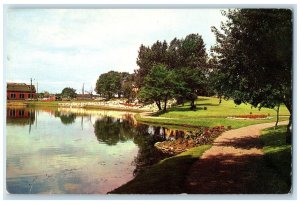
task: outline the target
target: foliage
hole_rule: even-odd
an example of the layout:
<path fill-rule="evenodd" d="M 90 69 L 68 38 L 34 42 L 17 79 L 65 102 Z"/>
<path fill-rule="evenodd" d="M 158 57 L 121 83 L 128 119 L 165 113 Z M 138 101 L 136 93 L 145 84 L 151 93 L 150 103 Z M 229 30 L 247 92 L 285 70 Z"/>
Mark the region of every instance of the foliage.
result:
<path fill-rule="evenodd" d="M 206 80 L 204 75 L 200 68 L 192 68 L 188 67 L 186 68 L 182 68 L 177 70 L 177 72 L 176 72 L 178 76 L 182 76 L 179 78 L 182 80 L 183 86 L 179 91 L 179 96 L 191 101 L 191 110 L 195 110 L 196 108 L 195 101 L 197 98 L 197 96 L 201 94 L 201 90 L 202 90 L 206 83 Z"/>
<path fill-rule="evenodd" d="M 135 90 L 135 85 L 134 76 L 133 74 L 129 74 L 127 75 L 122 77 L 121 91 L 124 98 L 126 98 L 128 102 L 132 102 L 137 96 L 137 94 Z"/>
<path fill-rule="evenodd" d="M 76 98 L 77 94 L 76 95 L 76 90 L 72 88 L 68 87 L 67 87 L 63 89 L 61 93 L 62 98 L 69 98 L 73 99 L 71 98 Z"/>
<path fill-rule="evenodd" d="M 273 107 L 281 103 L 285 104 L 288 110 L 292 113 L 292 89 L 291 78 L 292 56 L 292 14 L 291 10 L 285 9 L 235 9 L 223 13 L 228 17 L 227 21 L 222 23 L 221 32 L 214 27 L 212 29 L 216 37 L 217 42 L 216 46 L 212 48 L 213 56 L 216 88 L 219 94 L 227 98 L 235 98 L 237 103 L 243 102 L 251 104 L 256 107 Z"/>
<path fill-rule="evenodd" d="M 158 41 L 154 43 L 151 47 L 147 47 L 141 44 L 137 61 L 139 68 L 140 69 L 136 70 L 135 69 L 137 85 L 142 88 L 145 84 L 145 79 L 149 74 L 155 65 L 161 64 L 165 66 L 168 70 L 172 70 L 176 71 L 176 75 L 180 76 L 180 80 L 182 78 L 185 85 L 181 91 L 177 93 L 177 100 L 179 101 L 185 99 L 191 100 L 191 108 L 195 109 L 194 101 L 199 93 L 207 93 L 206 79 L 207 71 L 207 56 L 205 48 L 205 45 L 201 36 L 197 34 L 188 34 L 184 39 L 180 39 L 174 38 L 169 44 L 165 41 L 162 42 Z"/>
<path fill-rule="evenodd" d="M 39 99 L 40 98 L 46 98 L 50 97 L 50 93 L 47 91 L 43 91 L 45 92 L 37 93 Z"/>
<path fill-rule="evenodd" d="M 172 97 L 176 96 L 177 90 L 179 90 L 182 86 L 178 77 L 174 71 L 168 70 L 167 69 L 164 65 L 160 64 L 159 65 L 155 65 L 145 79 L 145 84 L 142 88 L 139 94 L 140 98 L 145 101 L 148 102 L 155 102 L 159 109 L 159 110 L 163 110 L 166 111 L 166 107 L 168 99 Z M 162 102 L 164 105 L 164 107 L 161 106 Z"/>
<path fill-rule="evenodd" d="M 136 77 L 136 81 L 139 88 L 143 85 L 144 81 L 144 79 L 150 72 L 153 66 L 157 64 L 162 64 L 167 65 L 168 63 L 168 55 L 167 53 L 168 45 L 166 41 L 160 42 L 161 41 L 156 41 L 151 47 L 147 47 L 142 44 L 139 49 L 138 54 L 137 61 L 137 65 L 139 66 L 139 70 L 135 70 Z"/>
<path fill-rule="evenodd" d="M 172 155 L 175 155 L 188 150 L 189 149 L 200 145 L 211 144 L 212 144 L 213 140 L 226 130 L 224 126 L 216 126 L 211 128 L 207 127 L 199 127 L 195 130 L 193 131 L 189 131 L 182 137 L 177 138 L 160 142 L 155 144 L 155 147 L 164 153 Z"/>
<path fill-rule="evenodd" d="M 110 71 L 108 72 L 100 75 L 96 83 L 95 91 L 103 97 L 107 98 L 108 100 L 116 96 L 120 97 L 122 96 L 131 99 L 133 96 L 132 90 L 134 86 L 133 77 L 133 76 L 126 72 L 122 72 Z"/>
<path fill-rule="evenodd" d="M 96 93 L 100 94 L 100 96 L 110 99 L 116 95 L 120 89 L 121 85 L 121 78 L 119 73 L 114 71 L 109 71 L 111 72 L 105 73 L 100 75 L 96 83 L 96 85 L 95 89 Z"/>

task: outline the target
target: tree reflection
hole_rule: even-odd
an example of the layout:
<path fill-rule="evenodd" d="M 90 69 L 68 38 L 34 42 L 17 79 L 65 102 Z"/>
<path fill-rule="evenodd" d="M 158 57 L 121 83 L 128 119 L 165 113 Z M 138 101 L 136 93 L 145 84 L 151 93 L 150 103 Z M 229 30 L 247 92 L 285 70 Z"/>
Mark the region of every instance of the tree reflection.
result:
<path fill-rule="evenodd" d="M 178 134 L 177 131 L 170 131 L 169 129 L 162 127 L 150 127 L 144 124 L 135 124 L 132 116 L 124 115 L 122 119 L 119 119 L 107 116 L 101 118 L 96 121 L 94 125 L 94 132 L 96 137 L 98 141 L 104 143 L 108 145 L 115 145 L 119 142 L 123 142 L 128 140 L 132 140 L 138 147 L 138 153 L 133 162 L 133 165 L 136 167 L 133 174 L 136 175 L 147 168 L 154 164 L 158 162 L 162 159 L 167 157 L 169 155 L 166 155 L 157 150 L 154 146 L 154 143 L 164 141 L 169 133 L 176 136 Z"/>
<path fill-rule="evenodd" d="M 76 115 L 75 113 L 71 113 L 63 114 L 62 112 L 56 111 L 55 110 L 54 115 L 55 117 L 59 117 L 61 121 L 64 125 L 68 125 L 74 123 L 76 119 Z"/>
<path fill-rule="evenodd" d="M 164 137 L 159 136 L 161 135 L 153 135 L 149 134 L 148 129 L 149 127 L 146 125 L 138 125 L 136 133 L 137 133 L 134 138 L 134 143 L 138 145 L 139 149 L 138 154 L 135 158 L 134 160 L 134 164 L 136 167 L 133 173 L 135 175 L 143 171 L 148 167 L 160 161 L 161 159 L 166 158 L 167 155 L 165 155 L 159 151 L 153 145 L 157 142 L 163 141 Z"/>
<path fill-rule="evenodd" d="M 71 113 L 72 114 L 65 115 L 61 115 L 60 118 L 62 123 L 66 125 L 71 124 L 75 122 L 76 116 L 75 114 Z"/>
<path fill-rule="evenodd" d="M 121 134 L 121 124 L 120 119 L 115 119 L 111 117 L 107 116 L 106 116 L 99 119 L 97 120 L 94 125 L 94 132 L 99 142 L 103 142 L 109 145 L 116 145 L 119 141 L 123 141 L 127 140 L 124 138 L 124 133 Z"/>

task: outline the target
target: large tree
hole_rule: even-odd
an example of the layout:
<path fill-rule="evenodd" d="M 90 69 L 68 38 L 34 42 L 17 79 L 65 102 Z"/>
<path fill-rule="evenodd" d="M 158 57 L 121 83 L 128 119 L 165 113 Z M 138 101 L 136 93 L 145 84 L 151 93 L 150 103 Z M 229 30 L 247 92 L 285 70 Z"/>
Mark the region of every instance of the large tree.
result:
<path fill-rule="evenodd" d="M 177 74 L 181 76 L 181 80 L 183 80 L 184 84 L 184 91 L 179 96 L 191 101 L 191 109 L 194 110 L 196 109 L 195 101 L 199 95 L 207 92 L 207 82 L 206 77 L 208 73 L 208 64 L 207 66 L 208 57 L 206 51 L 204 42 L 202 38 L 199 34 L 188 34 L 184 39 L 178 40 L 175 38 L 170 44 L 169 51 L 171 59 L 175 62 L 171 67 L 176 70 Z"/>
<path fill-rule="evenodd" d="M 167 101 L 171 98 L 176 96 L 176 95 L 182 87 L 182 85 L 181 81 L 178 76 L 174 71 L 170 70 L 167 69 L 165 65 L 159 64 L 158 65 L 154 65 L 150 72 L 145 78 L 145 84 L 142 88 L 139 94 L 140 98 L 145 101 L 148 102 L 155 102 L 159 110 L 161 110 L 166 111 L 167 105 Z"/>
<path fill-rule="evenodd" d="M 167 65 L 168 57 L 167 51 L 168 47 L 168 45 L 166 41 L 160 42 L 161 41 L 156 41 L 151 47 L 143 45 L 143 43 L 140 47 L 138 53 L 137 61 L 136 61 L 139 68 L 138 70 L 135 70 L 136 76 L 136 82 L 138 87 L 140 87 L 143 85 L 144 79 L 150 72 L 153 66 L 157 64 L 162 64 Z"/>
<path fill-rule="evenodd" d="M 220 94 L 227 98 L 234 98 L 237 103 L 249 103 L 256 107 L 274 107 L 281 103 L 285 104 L 291 115 L 288 127 L 287 141 L 291 142 L 292 103 L 292 82 L 291 78 L 292 74 L 292 14 L 291 10 L 283 9 L 237 9 L 222 12 L 229 19 L 225 22 L 221 23 L 221 30 L 217 30 L 214 26 L 212 29 L 216 37 L 217 43 L 212 49 L 213 57 L 215 64 L 214 68 L 216 87 Z"/>
<path fill-rule="evenodd" d="M 96 93 L 101 94 L 99 95 L 108 99 L 108 100 L 116 96 L 120 97 L 119 98 L 122 96 L 124 96 L 124 91 L 125 91 L 123 86 L 124 82 L 128 80 L 129 79 L 131 75 L 129 73 L 125 72 L 122 72 L 110 71 L 106 73 L 100 75 L 96 83 L 96 85 L 95 89 Z"/>
<path fill-rule="evenodd" d="M 100 96 L 104 97 L 109 100 L 110 99 L 119 93 L 121 85 L 121 78 L 120 73 L 113 71 L 111 71 L 100 75 L 96 83 L 96 85 L 95 89 L 96 93 L 100 94 Z"/>
<path fill-rule="evenodd" d="M 127 99 L 128 102 L 132 102 L 136 97 L 136 92 L 134 90 L 135 87 L 134 74 L 130 74 L 126 76 L 125 76 L 122 81 L 121 88 L 121 92 L 123 97 Z"/>
<path fill-rule="evenodd" d="M 169 69 L 179 69 L 183 67 L 196 68 L 200 68 L 204 70 L 207 66 L 207 55 L 204 42 L 201 35 L 197 34 L 189 34 L 184 38 L 180 39 L 174 38 L 169 44 L 165 41 L 156 41 L 152 46 L 148 47 L 142 44 L 139 49 L 138 53 L 137 64 L 139 67 L 139 69 L 135 70 L 139 87 L 143 86 L 144 79 L 150 72 L 154 65 L 161 64 L 165 65 Z"/>
<path fill-rule="evenodd" d="M 187 68 L 183 68 L 176 70 L 176 74 L 181 77 L 180 78 L 181 82 L 182 80 L 182 87 L 179 91 L 178 89 L 178 94 L 179 98 L 183 97 L 183 98 L 188 100 L 191 102 L 190 105 L 190 109 L 192 110 L 196 110 L 195 100 L 197 99 L 198 95 L 201 95 L 201 91 L 203 94 L 203 89 L 206 85 L 206 81 L 205 76 L 199 68 L 195 68 L 185 67 Z"/>
<path fill-rule="evenodd" d="M 76 95 L 76 90 L 72 88 L 68 87 L 67 87 L 63 89 L 61 93 L 61 97 L 64 98 L 70 98 L 68 99 L 76 98 L 77 94 Z"/>
<path fill-rule="evenodd" d="M 184 38 L 180 39 L 174 38 L 169 44 L 165 41 L 162 42 L 158 41 L 154 43 L 151 47 L 147 47 L 141 44 L 137 61 L 139 68 L 138 70 L 135 70 L 136 74 L 136 79 L 138 87 L 143 87 L 145 84 L 145 77 L 150 73 L 152 69 L 155 65 L 162 64 L 169 70 L 173 70 L 183 78 L 185 83 L 187 92 L 182 92 L 181 95 L 178 95 L 178 99 L 186 99 L 191 100 L 191 108 L 194 109 L 195 108 L 194 101 L 197 97 L 199 90 L 206 90 L 207 86 L 205 84 L 203 79 L 207 74 L 207 55 L 204 42 L 201 35 L 197 34 L 189 34 Z"/>

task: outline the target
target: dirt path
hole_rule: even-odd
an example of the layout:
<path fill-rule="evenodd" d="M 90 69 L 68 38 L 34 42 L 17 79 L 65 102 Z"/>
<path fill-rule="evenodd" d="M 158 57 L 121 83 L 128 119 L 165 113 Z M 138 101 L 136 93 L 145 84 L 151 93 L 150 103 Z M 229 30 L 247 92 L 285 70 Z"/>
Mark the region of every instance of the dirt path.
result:
<path fill-rule="evenodd" d="M 205 194 L 242 193 L 258 193 L 260 188 L 257 184 L 256 179 L 258 171 L 258 166 L 263 154 L 261 145 L 258 138 L 262 129 L 268 128 L 274 126 L 274 122 L 272 123 L 268 123 L 252 125 L 247 127 L 232 130 L 222 133 L 214 142 L 212 148 L 206 151 L 198 161 L 194 163 L 190 170 L 185 184 L 188 191 L 187 193 Z M 279 123 L 279 125 L 288 124 L 287 120 Z"/>

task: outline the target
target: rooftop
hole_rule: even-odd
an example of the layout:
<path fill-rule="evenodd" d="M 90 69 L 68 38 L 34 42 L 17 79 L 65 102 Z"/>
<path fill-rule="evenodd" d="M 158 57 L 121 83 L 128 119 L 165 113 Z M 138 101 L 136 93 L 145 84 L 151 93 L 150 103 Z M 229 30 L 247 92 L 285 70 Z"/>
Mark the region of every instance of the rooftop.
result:
<path fill-rule="evenodd" d="M 35 93 L 36 92 L 35 87 L 34 85 L 30 86 L 32 85 L 28 85 L 24 83 L 7 83 L 7 91 L 14 91 L 27 92 L 31 92 L 31 91 Z"/>

